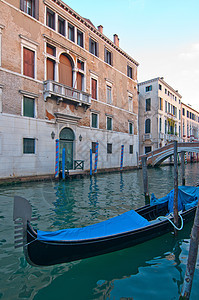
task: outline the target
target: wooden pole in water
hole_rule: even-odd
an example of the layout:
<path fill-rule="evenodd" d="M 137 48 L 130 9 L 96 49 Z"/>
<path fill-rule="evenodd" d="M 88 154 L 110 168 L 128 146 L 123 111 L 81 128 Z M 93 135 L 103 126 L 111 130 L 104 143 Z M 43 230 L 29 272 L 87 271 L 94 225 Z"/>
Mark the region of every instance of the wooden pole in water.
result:
<path fill-rule="evenodd" d="M 182 185 L 185 186 L 185 164 L 184 160 L 185 156 L 185 152 L 183 150 L 181 153 L 181 163 L 182 177 Z"/>
<path fill-rule="evenodd" d="M 183 284 L 181 292 L 179 300 L 180 299 L 189 299 L 191 291 L 193 278 L 194 274 L 197 257 L 198 252 L 199 238 L 199 200 L 198 203 L 197 208 L 194 220 L 193 228 L 192 229 L 190 243 L 189 252 L 186 270 Z"/>
<path fill-rule="evenodd" d="M 142 164 L 143 180 L 144 189 L 145 201 L 146 204 L 149 204 L 150 200 L 148 189 L 148 178 L 147 169 L 147 165 L 146 160 L 147 162 L 147 157 L 143 157 L 141 158 Z"/>
<path fill-rule="evenodd" d="M 177 141 L 174 141 L 174 201 L 173 205 L 174 219 L 174 223 L 178 228 L 178 170 L 177 153 Z M 177 235 L 177 231 L 174 227 L 174 230 L 175 236 Z"/>

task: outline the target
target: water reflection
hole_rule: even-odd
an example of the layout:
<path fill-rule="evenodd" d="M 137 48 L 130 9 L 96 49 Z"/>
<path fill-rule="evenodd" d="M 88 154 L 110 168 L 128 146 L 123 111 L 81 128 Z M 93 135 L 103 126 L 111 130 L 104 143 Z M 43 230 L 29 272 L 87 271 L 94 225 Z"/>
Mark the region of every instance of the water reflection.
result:
<path fill-rule="evenodd" d="M 142 170 L 138 171 L 100 175 L 91 178 L 77 179 L 71 181 L 26 183 L 5 187 L 0 187 L 0 262 L 1 266 L 0 283 L 0 299 L 12 300 L 21 299 L 57 299 L 58 294 L 61 299 L 118 299 L 125 297 L 140 299 L 148 299 L 147 291 L 153 294 L 153 299 L 171 299 L 175 296 L 177 300 L 186 264 L 189 241 L 189 232 L 183 236 L 179 235 L 178 240 L 169 235 L 129 249 L 97 257 L 62 265 L 40 268 L 30 266 L 25 260 L 21 249 L 14 249 L 13 236 L 14 228 L 12 218 L 13 196 L 18 195 L 26 198 L 31 202 L 33 213 L 38 219 L 33 226 L 42 230 L 56 230 L 69 227 L 80 227 L 98 222 L 120 214 L 131 209 L 144 205 L 144 200 L 142 181 Z M 154 192 L 156 197 L 162 197 L 173 188 L 173 167 L 163 167 L 148 170 L 149 180 L 149 193 Z M 199 181 L 199 164 L 186 165 L 186 184 L 193 185 Z M 193 283 L 192 296 L 197 298 L 199 291 L 199 287 Z M 197 266 L 194 277 L 199 279 L 199 271 Z M 156 295 L 158 287 L 160 294 Z M 181 175 L 179 169 L 179 183 Z"/>

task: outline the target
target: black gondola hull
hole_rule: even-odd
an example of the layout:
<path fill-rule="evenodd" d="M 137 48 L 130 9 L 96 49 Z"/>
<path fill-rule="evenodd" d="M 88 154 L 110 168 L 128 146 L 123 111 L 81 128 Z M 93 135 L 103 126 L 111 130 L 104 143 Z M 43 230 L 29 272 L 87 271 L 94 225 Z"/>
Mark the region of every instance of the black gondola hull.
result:
<path fill-rule="evenodd" d="M 75 241 L 55 241 L 49 242 L 37 240 L 37 235 L 28 222 L 27 229 L 27 243 L 24 247 L 24 252 L 29 263 L 33 265 L 46 266 L 73 261 L 86 258 L 121 250 L 144 242 L 162 235 L 173 231 L 173 227 L 168 220 L 164 220 L 139 229 L 126 232 L 115 235 L 99 238 Z M 157 206 L 146 206 L 137 210 L 138 213 L 149 220 L 162 215 L 164 208 L 161 209 Z M 186 223 L 194 218 L 196 207 L 194 207 L 182 213 L 183 221 Z"/>

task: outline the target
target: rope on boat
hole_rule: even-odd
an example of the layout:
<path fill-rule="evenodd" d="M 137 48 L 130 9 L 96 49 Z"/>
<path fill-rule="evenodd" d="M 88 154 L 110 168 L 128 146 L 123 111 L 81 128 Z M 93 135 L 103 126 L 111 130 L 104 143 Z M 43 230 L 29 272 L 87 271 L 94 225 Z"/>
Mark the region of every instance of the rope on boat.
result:
<path fill-rule="evenodd" d="M 181 210 L 178 214 L 181 220 L 181 225 L 179 229 L 174 223 L 173 223 L 169 217 L 173 217 L 173 213 L 171 213 L 167 216 L 159 216 L 157 219 L 161 221 L 161 218 L 164 218 L 168 220 L 172 225 L 175 229 L 179 231 L 182 230 L 184 223 L 183 224 L 183 219 L 181 215 L 182 211 Z"/>
<path fill-rule="evenodd" d="M 37 238 L 28 243 L 24 244 L 24 246 L 28 246 L 29 245 L 37 240 Z"/>

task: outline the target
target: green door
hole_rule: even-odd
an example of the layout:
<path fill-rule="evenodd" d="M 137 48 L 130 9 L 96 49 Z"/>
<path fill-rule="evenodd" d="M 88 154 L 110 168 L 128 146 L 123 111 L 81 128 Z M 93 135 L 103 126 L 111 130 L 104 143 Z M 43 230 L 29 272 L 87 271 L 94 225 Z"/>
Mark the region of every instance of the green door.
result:
<path fill-rule="evenodd" d="M 59 154 L 59 165 L 62 170 L 62 152 L 65 147 L 65 168 L 66 170 L 73 169 L 73 147 L 74 135 L 73 131 L 69 128 L 64 128 L 60 133 L 60 137 Z"/>

